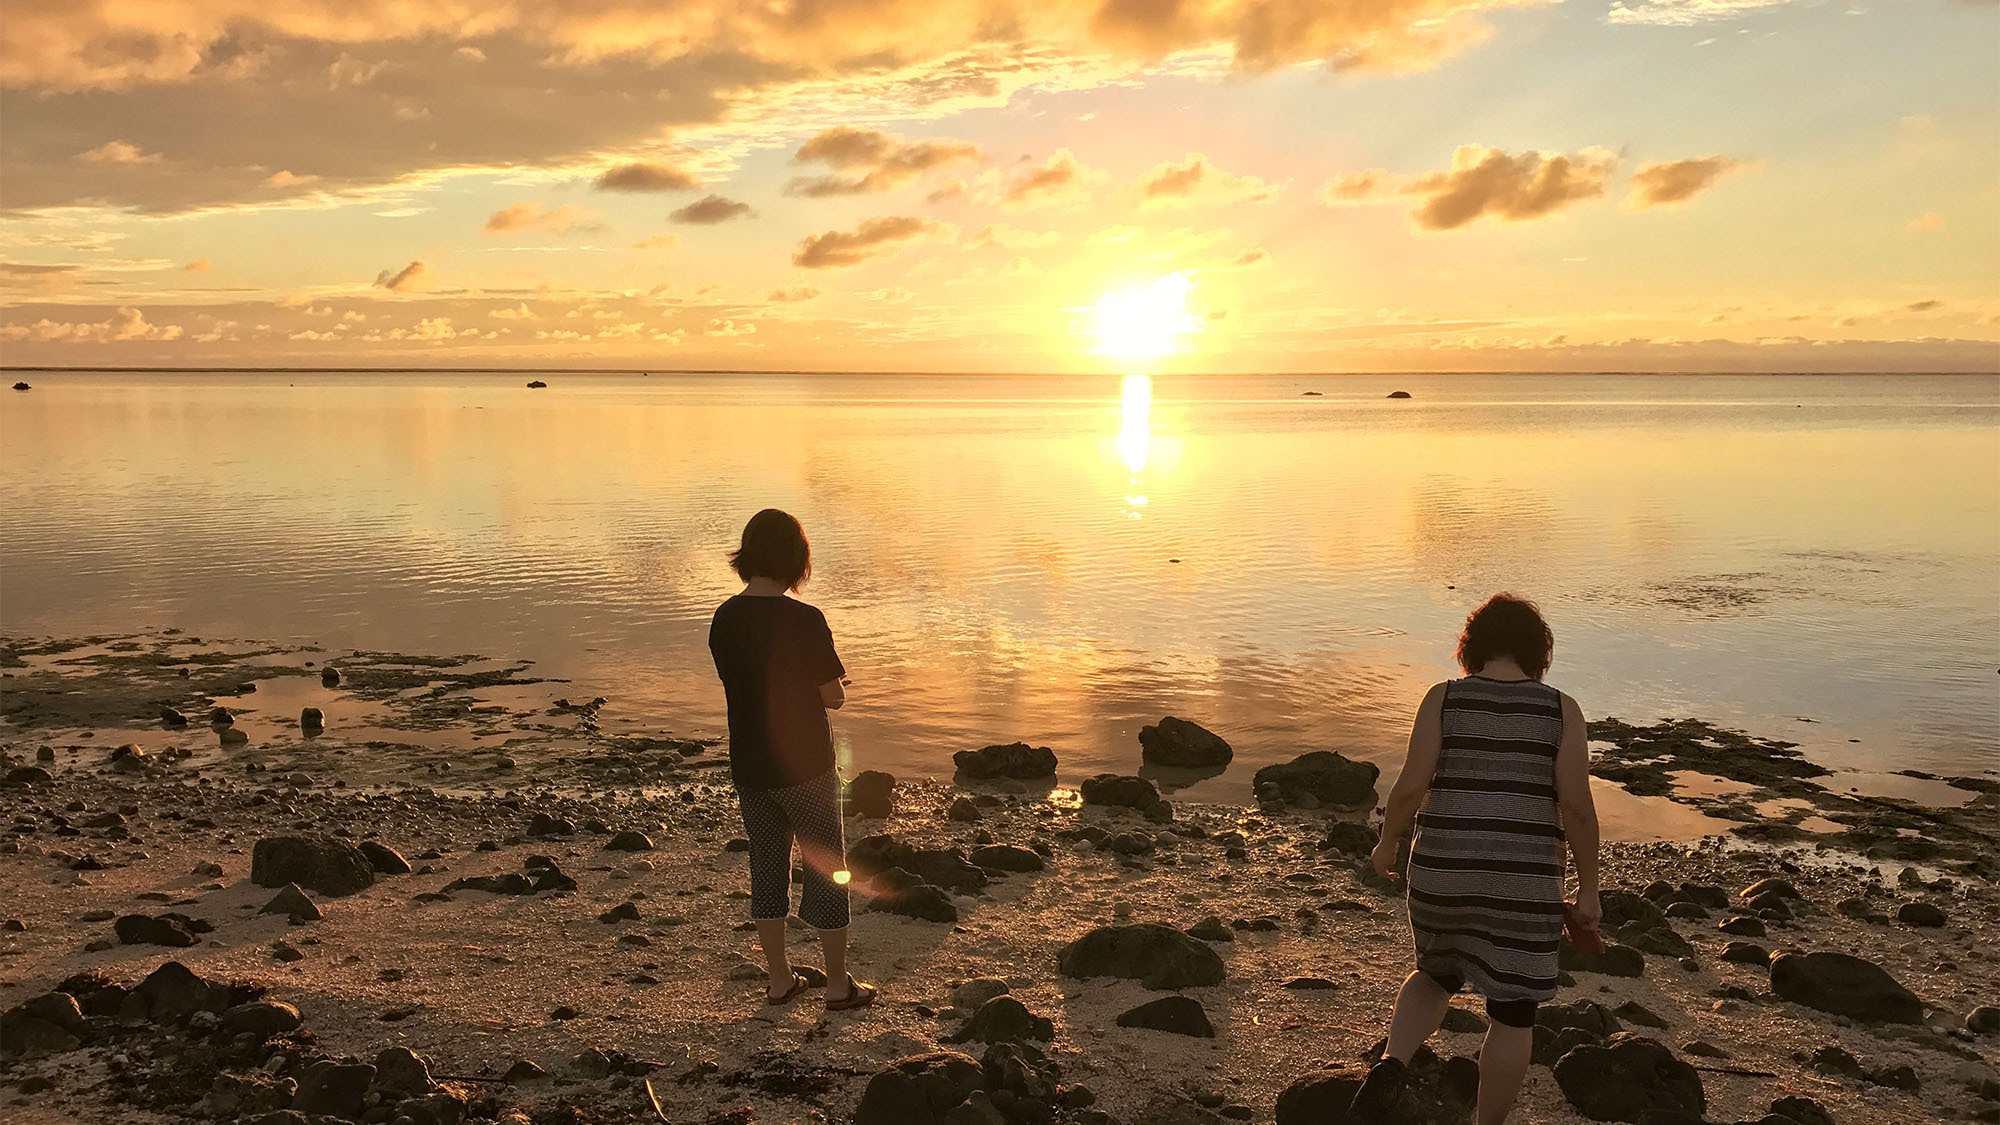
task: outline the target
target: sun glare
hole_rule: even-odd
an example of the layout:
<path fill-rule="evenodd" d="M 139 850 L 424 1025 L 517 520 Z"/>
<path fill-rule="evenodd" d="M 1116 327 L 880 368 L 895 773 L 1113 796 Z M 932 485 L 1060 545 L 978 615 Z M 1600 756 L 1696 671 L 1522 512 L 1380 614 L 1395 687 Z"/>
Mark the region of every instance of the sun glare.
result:
<path fill-rule="evenodd" d="M 1186 309 L 1187 298 L 1194 284 L 1183 273 L 1171 273 L 1148 284 L 1106 292 L 1096 304 L 1099 354 L 1123 358 L 1148 358 L 1168 355 L 1180 350 L 1180 337 L 1199 330 L 1199 321 Z"/>

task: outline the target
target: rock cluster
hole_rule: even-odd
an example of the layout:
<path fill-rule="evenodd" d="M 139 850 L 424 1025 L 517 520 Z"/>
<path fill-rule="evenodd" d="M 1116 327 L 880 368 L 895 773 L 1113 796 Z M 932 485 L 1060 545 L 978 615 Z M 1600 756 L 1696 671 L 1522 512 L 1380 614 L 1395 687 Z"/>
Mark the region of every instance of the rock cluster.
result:
<path fill-rule="evenodd" d="M 1142 759 L 1149 764 L 1176 768 L 1207 769 L 1224 767 L 1233 759 L 1233 750 L 1227 741 L 1194 722 L 1167 715 L 1156 725 L 1142 727 L 1138 737 L 1142 748 Z"/>

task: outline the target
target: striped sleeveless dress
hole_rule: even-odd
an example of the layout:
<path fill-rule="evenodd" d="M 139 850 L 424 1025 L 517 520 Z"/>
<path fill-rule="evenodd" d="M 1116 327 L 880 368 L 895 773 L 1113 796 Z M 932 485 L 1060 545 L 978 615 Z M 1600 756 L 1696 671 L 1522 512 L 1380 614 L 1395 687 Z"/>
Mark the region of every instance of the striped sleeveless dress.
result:
<path fill-rule="evenodd" d="M 1407 880 L 1409 909 L 1419 969 L 1435 977 L 1469 980 L 1488 1000 L 1547 1001 L 1556 995 L 1564 892 L 1563 843 L 1556 800 L 1555 765 L 1564 729 L 1560 692 L 1535 681 L 1507 682 L 1474 675 L 1447 683 L 1443 702 L 1441 755 L 1411 847 Z"/>

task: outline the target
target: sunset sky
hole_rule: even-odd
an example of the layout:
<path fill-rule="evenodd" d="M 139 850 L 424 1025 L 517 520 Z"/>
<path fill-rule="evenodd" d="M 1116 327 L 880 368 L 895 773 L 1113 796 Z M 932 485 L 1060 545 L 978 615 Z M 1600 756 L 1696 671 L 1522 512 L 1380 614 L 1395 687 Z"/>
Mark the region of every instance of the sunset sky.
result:
<path fill-rule="evenodd" d="M 786 370 L 1994 370 L 2000 364 L 2000 5 L 1987 0 L 787 0 L 756 4 L 663 0 L 8 0 L 0 46 L 0 362 L 22 366 L 548 366 Z"/>

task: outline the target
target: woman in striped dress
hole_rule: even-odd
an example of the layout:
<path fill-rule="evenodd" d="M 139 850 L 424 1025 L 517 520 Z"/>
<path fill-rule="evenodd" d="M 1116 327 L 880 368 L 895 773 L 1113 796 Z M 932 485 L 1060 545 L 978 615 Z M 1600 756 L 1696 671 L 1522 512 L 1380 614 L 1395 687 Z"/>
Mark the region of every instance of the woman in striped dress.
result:
<path fill-rule="evenodd" d="M 1477 1123 L 1497 1125 L 1509 1115 L 1529 1061 L 1536 1007 L 1556 994 L 1564 905 L 1564 842 L 1575 857 L 1578 880 L 1576 911 L 1590 928 L 1602 917 L 1598 896 L 1598 825 L 1590 792 L 1586 724 L 1574 699 L 1541 682 L 1553 650 L 1553 635 L 1533 603 L 1500 593 L 1469 615 L 1456 652 L 1465 677 L 1433 686 L 1416 713 L 1406 765 L 1387 801 L 1381 836 L 1371 860 L 1378 873 L 1393 877 L 1401 838 L 1415 821 L 1406 879 L 1417 965 L 1398 995 L 1385 1052 L 1357 1093 L 1346 1120 L 1358 1125 L 1387 1121 L 1402 1088 L 1407 1061 L 1438 1027 L 1453 994 L 1470 984 L 1484 996 L 1490 1024 L 1480 1058 Z"/>

